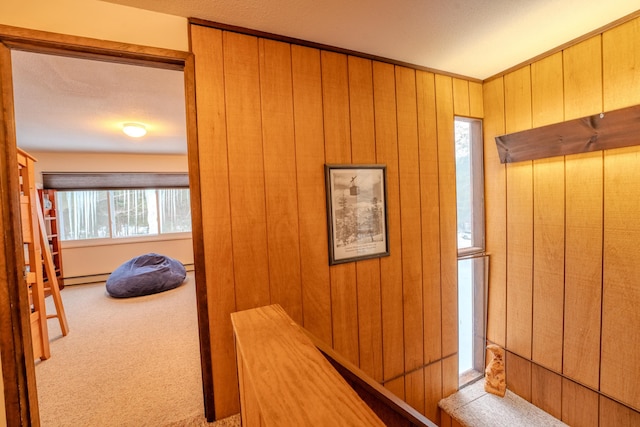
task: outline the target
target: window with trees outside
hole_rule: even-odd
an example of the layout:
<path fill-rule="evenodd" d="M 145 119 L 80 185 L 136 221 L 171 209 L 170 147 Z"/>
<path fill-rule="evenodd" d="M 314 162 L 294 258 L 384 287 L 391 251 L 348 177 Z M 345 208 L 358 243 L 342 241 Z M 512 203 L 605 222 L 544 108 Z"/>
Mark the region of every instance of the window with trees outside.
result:
<path fill-rule="evenodd" d="M 58 214 L 60 227 L 60 239 L 64 241 L 155 236 L 166 234 L 191 232 L 190 196 L 188 187 L 177 189 L 134 189 L 100 190 L 57 191 Z"/>
<path fill-rule="evenodd" d="M 482 120 L 456 117 L 455 122 L 456 184 L 457 206 L 458 266 L 459 363 L 460 387 L 483 376 L 486 340 L 486 289 L 488 265 L 488 258 L 485 252 L 483 159 Z"/>

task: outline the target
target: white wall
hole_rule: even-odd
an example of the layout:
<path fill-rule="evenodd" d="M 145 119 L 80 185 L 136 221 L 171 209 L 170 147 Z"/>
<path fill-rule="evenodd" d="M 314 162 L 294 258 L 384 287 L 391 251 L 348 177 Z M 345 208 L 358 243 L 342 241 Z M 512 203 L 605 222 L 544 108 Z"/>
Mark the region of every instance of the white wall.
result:
<path fill-rule="evenodd" d="M 169 15 L 93 0 L 1 0 L 0 5 L 0 24 L 64 34 L 170 49 L 188 51 L 188 23 L 186 18 Z"/>

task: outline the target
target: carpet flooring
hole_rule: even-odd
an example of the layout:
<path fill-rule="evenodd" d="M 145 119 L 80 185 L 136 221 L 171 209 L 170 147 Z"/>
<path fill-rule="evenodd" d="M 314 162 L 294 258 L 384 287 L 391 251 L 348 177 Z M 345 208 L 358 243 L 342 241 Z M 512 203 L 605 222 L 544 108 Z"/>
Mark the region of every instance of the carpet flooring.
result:
<path fill-rule="evenodd" d="M 51 359 L 36 362 L 36 377 L 42 427 L 88 426 L 117 427 L 214 425 L 224 427 L 230 427 L 235 424 L 207 424 L 204 419 L 195 294 L 195 280 L 191 271 L 185 283 L 176 289 L 154 295 L 125 299 L 113 299 L 106 294 L 104 283 L 68 286 L 61 291 L 70 331 L 66 337 L 62 337 L 57 318 L 48 321 L 51 350 Z M 48 312 L 54 312 L 51 298 L 47 298 Z M 224 423 L 235 421 L 233 417 Z"/>

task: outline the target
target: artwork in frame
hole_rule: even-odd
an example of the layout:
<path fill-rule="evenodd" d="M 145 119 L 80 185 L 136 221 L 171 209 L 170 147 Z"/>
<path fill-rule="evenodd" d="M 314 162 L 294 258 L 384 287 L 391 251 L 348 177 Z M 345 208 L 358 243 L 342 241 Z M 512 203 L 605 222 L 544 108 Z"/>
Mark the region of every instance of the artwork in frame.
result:
<path fill-rule="evenodd" d="M 325 164 L 325 172 L 329 245 L 329 264 L 331 265 L 385 256 L 389 255 L 388 229 L 386 199 L 386 165 L 339 165 Z"/>

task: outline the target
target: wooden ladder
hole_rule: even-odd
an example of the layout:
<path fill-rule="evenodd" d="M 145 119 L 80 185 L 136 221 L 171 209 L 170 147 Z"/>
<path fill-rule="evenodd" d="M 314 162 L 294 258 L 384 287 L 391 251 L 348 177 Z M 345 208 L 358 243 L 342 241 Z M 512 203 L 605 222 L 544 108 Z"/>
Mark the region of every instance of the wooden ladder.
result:
<path fill-rule="evenodd" d="M 42 255 L 44 266 L 44 270 L 46 273 L 48 286 L 43 289 L 51 293 L 56 311 L 56 314 L 47 314 L 46 319 L 57 318 L 59 322 L 63 337 L 68 334 L 69 330 L 68 324 L 62 300 L 60 293 L 60 289 L 50 248 L 44 220 L 42 207 L 39 197 L 35 197 L 37 205 L 37 209 L 39 226 L 40 243 L 42 250 Z"/>

